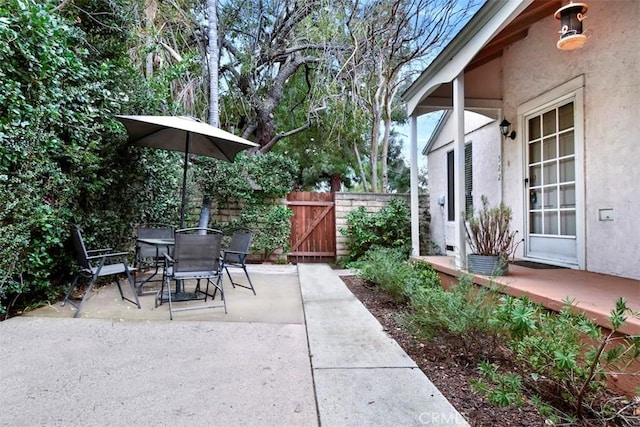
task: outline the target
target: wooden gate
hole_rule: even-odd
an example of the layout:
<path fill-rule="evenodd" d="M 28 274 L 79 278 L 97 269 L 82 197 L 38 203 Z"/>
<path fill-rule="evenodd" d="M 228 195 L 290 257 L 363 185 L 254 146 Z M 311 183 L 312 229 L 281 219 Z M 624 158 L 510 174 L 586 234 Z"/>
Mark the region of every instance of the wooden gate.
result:
<path fill-rule="evenodd" d="M 334 193 L 293 192 L 287 196 L 287 204 L 293 211 L 293 216 L 291 222 L 291 234 L 290 241 L 291 251 L 288 255 L 288 261 L 295 264 L 300 262 L 317 263 L 334 262 L 336 257 L 336 231 L 334 201 Z"/>

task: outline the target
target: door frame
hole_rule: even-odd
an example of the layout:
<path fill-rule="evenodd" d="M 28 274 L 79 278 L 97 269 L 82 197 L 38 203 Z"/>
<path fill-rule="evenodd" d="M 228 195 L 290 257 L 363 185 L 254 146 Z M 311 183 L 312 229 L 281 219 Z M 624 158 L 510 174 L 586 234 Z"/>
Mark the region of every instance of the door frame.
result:
<path fill-rule="evenodd" d="M 527 160 L 527 151 L 528 146 L 524 137 L 526 133 L 526 118 L 541 112 L 559 103 L 566 101 L 573 101 L 574 105 L 575 164 L 576 200 L 576 263 L 572 263 L 550 260 L 544 260 L 551 263 L 584 270 L 586 266 L 585 262 L 586 258 L 586 226 L 585 221 L 586 215 L 584 165 L 584 130 L 585 126 L 584 103 L 584 74 L 575 78 L 540 95 L 522 104 L 517 108 L 518 126 L 518 134 L 522 135 L 519 153 L 521 157 L 521 177 L 523 185 L 521 195 L 521 208 L 524 233 L 524 244 L 523 253 L 525 259 L 529 258 L 539 260 L 539 258 L 528 257 L 528 228 L 529 224 L 528 213 L 528 186 L 524 184 L 528 169 Z"/>

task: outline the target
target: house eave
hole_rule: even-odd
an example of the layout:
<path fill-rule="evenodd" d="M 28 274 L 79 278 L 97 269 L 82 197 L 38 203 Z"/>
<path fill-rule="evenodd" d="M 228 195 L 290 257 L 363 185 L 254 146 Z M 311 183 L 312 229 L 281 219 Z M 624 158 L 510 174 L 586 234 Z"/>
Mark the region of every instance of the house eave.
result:
<path fill-rule="evenodd" d="M 401 99 L 406 103 L 408 115 L 417 115 L 436 110 L 440 107 L 449 108 L 442 105 L 421 105 L 424 100 L 443 84 L 449 83 L 464 71 L 480 51 L 514 19 L 530 5 L 535 0 L 492 0 L 484 4 L 474 16 L 423 72 L 409 88 L 402 94 Z M 485 101 L 500 104 L 501 96 Z M 485 61 L 495 60 L 500 54 L 496 54 Z M 520 37 L 526 36 L 526 31 L 520 33 Z"/>

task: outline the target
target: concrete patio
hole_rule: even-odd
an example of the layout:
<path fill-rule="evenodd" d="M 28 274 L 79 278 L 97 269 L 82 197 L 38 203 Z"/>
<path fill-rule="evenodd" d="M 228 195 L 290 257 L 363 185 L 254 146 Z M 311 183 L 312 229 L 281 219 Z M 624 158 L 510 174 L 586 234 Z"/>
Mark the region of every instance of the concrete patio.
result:
<path fill-rule="evenodd" d="M 167 304 L 155 308 L 153 295 L 141 296 L 142 310 L 121 299 L 114 285 L 99 288 L 86 303 L 78 319 L 72 319 L 73 310 L 58 303 L 0 323 L 0 407 L 0 426 L 34 425 L 102 425 L 351 426 L 468 425 L 464 420 L 351 292 L 327 264 L 301 264 L 297 266 L 250 266 L 250 274 L 258 295 L 244 288 L 233 289 L 225 279 L 228 313 L 217 309 L 178 312 L 170 322 Z M 234 278 L 242 282 L 244 276 L 236 274 Z"/>

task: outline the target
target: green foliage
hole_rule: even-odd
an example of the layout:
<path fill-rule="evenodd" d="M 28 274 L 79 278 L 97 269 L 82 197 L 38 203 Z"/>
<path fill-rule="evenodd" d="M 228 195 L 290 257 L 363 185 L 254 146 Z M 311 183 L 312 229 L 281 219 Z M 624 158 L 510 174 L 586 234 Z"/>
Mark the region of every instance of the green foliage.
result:
<path fill-rule="evenodd" d="M 439 277 L 437 273 L 429 264 L 422 262 L 409 261 L 405 252 L 400 248 L 391 248 L 375 246 L 371 249 L 359 260 L 350 264 L 350 268 L 357 268 L 358 276 L 376 285 L 377 288 L 385 291 L 395 300 L 399 302 L 407 302 L 423 288 L 433 288 L 439 286 Z"/>
<path fill-rule="evenodd" d="M 297 171 L 297 163 L 282 155 L 270 152 L 262 155 L 248 155 L 240 152 L 235 161 L 231 163 L 209 158 L 199 158 L 200 171 L 198 175 L 198 183 L 202 186 L 204 194 L 219 203 L 224 204 L 230 201 L 243 201 L 250 205 L 262 203 L 266 199 L 283 197 L 292 190 Z"/>
<path fill-rule="evenodd" d="M 84 22 L 70 12 L 81 8 L 54 9 L 60 2 L 6 0 L 0 7 L 0 182 L 0 198 L 6 202 L 0 213 L 0 313 L 4 313 L 12 306 L 18 308 L 39 300 L 52 300 L 67 285 L 73 266 L 67 245 L 71 222 L 79 223 L 99 247 L 125 245 L 133 223 L 140 217 L 139 210 L 151 213 L 156 207 L 150 186 L 136 186 L 136 178 L 143 167 L 139 157 L 127 149 L 123 129 L 110 117 L 125 108 L 148 108 L 154 104 L 153 98 L 139 78 L 126 64 L 125 27 L 108 32 L 97 21 L 99 16 L 106 20 L 125 14 L 112 13 L 91 16 L 94 27 L 85 25 L 84 30 L 102 29 L 103 33 L 89 36 L 78 27 Z M 100 52 L 89 40 L 102 40 Z M 116 7 L 115 3 L 103 2 L 99 6 Z"/>
<path fill-rule="evenodd" d="M 263 259 L 268 259 L 278 248 L 288 252 L 292 211 L 286 207 L 277 205 L 273 201 L 284 196 L 292 191 L 297 165 L 294 161 L 279 154 L 269 152 L 263 155 L 251 155 L 239 154 L 233 163 L 201 158 L 200 163 L 199 183 L 203 188 L 205 194 L 217 202 L 220 209 L 231 203 L 239 203 L 242 209 L 239 219 L 227 224 L 219 224 L 215 226 L 226 229 L 247 228 L 254 232 L 252 249 L 262 255 Z"/>
<path fill-rule="evenodd" d="M 443 332 L 451 333 L 461 337 L 467 350 L 482 348 L 484 344 L 483 338 L 487 336 L 495 336 L 495 330 L 488 320 L 497 296 L 492 290 L 474 285 L 471 276 L 463 276 L 458 284 L 452 286 L 448 291 L 440 287 L 421 288 L 411 296 L 411 304 L 415 311 L 409 318 L 409 325 L 421 335 L 427 337 Z"/>
<path fill-rule="evenodd" d="M 239 221 L 232 224 L 232 227 L 239 228 L 248 228 L 253 232 L 252 249 L 262 254 L 263 260 L 267 260 L 279 248 L 285 252 L 289 252 L 289 240 L 291 227 L 290 221 L 293 214 L 292 210 L 284 206 L 278 205 L 253 205 L 243 209 Z"/>
<path fill-rule="evenodd" d="M 630 425 L 624 414 L 611 405 L 607 388 L 607 379 L 615 373 L 640 374 L 629 369 L 640 360 L 640 336 L 627 336 L 618 332 L 631 315 L 639 315 L 629 309 L 625 300 L 619 297 L 609 317 L 613 330 L 605 333 L 568 299 L 560 312 L 551 312 L 527 299 L 497 294 L 496 289 L 474 286 L 470 276 L 465 276 L 447 291 L 440 287 L 432 269 L 423 263 L 409 262 L 398 249 L 374 247 L 357 262 L 350 265 L 358 269 L 361 277 L 375 284 L 376 288 L 388 292 L 395 300 L 407 302 L 414 310 L 404 318 L 407 324 L 417 336 L 428 338 L 440 333 L 452 334 L 461 337 L 469 354 L 485 351 L 487 358 L 492 357 L 491 349 L 499 345 L 510 350 L 517 368 L 515 373 L 508 370 L 501 372 L 496 364 L 486 361 L 479 364 L 480 377 L 473 382 L 474 388 L 486 394 L 490 401 L 498 405 L 520 405 L 524 400 L 524 392 L 534 395 L 534 402 L 544 416 L 554 422 L 590 422 L 601 425 L 619 421 L 623 425 Z M 487 338 L 493 340 L 494 346 L 486 348 Z"/>
<path fill-rule="evenodd" d="M 484 361 L 479 364 L 478 370 L 480 374 L 480 378 L 476 380 L 472 381 L 472 386 L 477 390 L 483 392 L 491 403 L 500 406 L 520 405 L 524 403 L 524 399 L 522 387 L 522 379 L 519 375 L 512 373 L 504 373 L 498 372 L 499 367 L 495 364 Z"/>
<path fill-rule="evenodd" d="M 575 309 L 570 300 L 565 301 L 565 305 L 559 313 L 549 312 L 525 299 L 521 300 L 505 296 L 492 315 L 491 323 L 505 331 L 510 338 L 507 343 L 512 350 L 516 359 L 531 376 L 528 386 L 532 388 L 545 400 L 555 402 L 560 398 L 562 402 L 572 408 L 577 419 L 581 420 L 590 417 L 600 418 L 609 411 L 604 394 L 607 378 L 612 372 L 624 372 L 627 367 L 640 356 L 640 337 L 620 337 L 616 333 L 631 312 L 622 298 L 618 299 L 609 319 L 613 328 L 611 332 L 603 334 L 600 328 L 587 318 L 584 312 Z"/>
<path fill-rule="evenodd" d="M 406 254 L 401 250 L 397 248 L 373 247 L 357 262 L 353 265 L 358 267 L 358 276 L 377 285 L 381 289 L 383 289 L 391 295 L 393 299 L 400 302 L 404 301 L 408 298 L 409 288 L 414 271 L 408 262 Z"/>
<path fill-rule="evenodd" d="M 389 204 L 380 209 L 377 213 L 368 213 L 365 207 L 361 206 L 357 209 L 350 211 L 347 215 L 347 227 L 340 228 L 340 232 L 347 237 L 346 245 L 350 252 L 349 259 L 354 261 L 358 259 L 374 246 L 380 246 L 394 248 L 399 248 L 406 251 L 407 257 L 410 252 L 410 217 L 408 207 L 402 199 L 390 199 Z"/>

